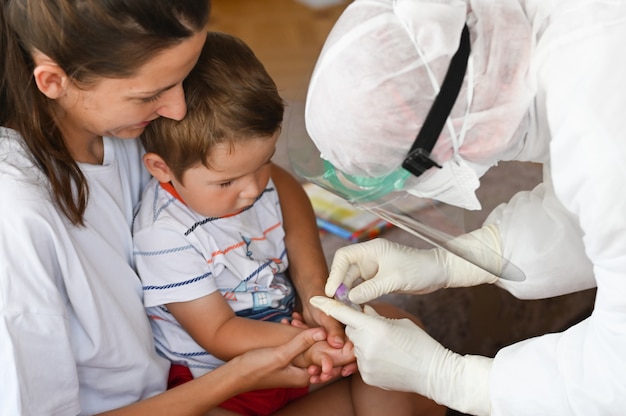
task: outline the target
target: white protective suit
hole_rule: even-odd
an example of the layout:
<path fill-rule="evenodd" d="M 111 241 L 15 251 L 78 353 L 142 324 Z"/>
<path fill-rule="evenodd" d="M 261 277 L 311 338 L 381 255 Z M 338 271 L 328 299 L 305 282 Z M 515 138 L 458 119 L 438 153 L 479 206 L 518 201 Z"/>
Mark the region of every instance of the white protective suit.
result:
<path fill-rule="evenodd" d="M 626 2 L 569 0 L 471 0 L 465 1 L 357 0 L 350 5 L 329 36 L 312 77 L 307 102 L 307 129 L 324 157 L 340 169 L 354 175 L 383 175 L 401 164 L 434 98 L 432 76 L 440 85 L 451 56 L 456 51 L 463 23 L 469 26 L 472 50 L 464 85 L 451 114 L 453 129 L 445 128 L 432 153 L 437 162 L 468 165 L 478 177 L 501 159 L 544 163 L 544 182 L 532 191 L 519 193 L 488 216 L 487 223 L 498 226 L 503 256 L 524 271 L 527 280 L 520 282 L 498 281 L 498 285 L 520 298 L 533 299 L 555 296 L 597 286 L 595 310 L 589 318 L 563 332 L 534 338 L 501 349 L 493 361 L 490 378 L 490 402 L 492 415 L 621 415 L 626 409 L 626 194 L 621 188 L 626 178 L 626 59 L 622 51 L 626 35 Z M 416 195 L 436 169 L 432 169 L 411 184 Z"/>

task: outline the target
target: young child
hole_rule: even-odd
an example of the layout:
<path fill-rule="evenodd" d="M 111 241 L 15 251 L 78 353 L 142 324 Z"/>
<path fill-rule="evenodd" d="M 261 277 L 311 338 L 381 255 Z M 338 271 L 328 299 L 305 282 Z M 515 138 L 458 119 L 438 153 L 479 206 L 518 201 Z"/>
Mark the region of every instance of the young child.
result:
<path fill-rule="evenodd" d="M 209 33 L 199 61 L 184 83 L 188 111 L 181 122 L 162 119 L 153 121 L 141 137 L 146 151 L 143 161 L 154 178 L 146 189 L 134 222 L 135 263 L 143 284 L 144 302 L 151 320 L 158 350 L 173 362 L 188 366 L 195 378 L 216 368 L 225 361 L 251 349 L 283 343 L 303 329 L 278 323 L 292 316 L 297 295 L 288 275 L 289 262 L 280 204 L 271 176 L 273 156 L 283 117 L 284 105 L 271 78 L 249 48 L 238 39 L 222 33 Z M 329 384 L 316 392 L 336 402 L 337 415 L 355 411 L 356 395 L 360 406 L 371 400 L 389 407 L 389 397 L 399 396 L 394 402 L 410 410 L 414 396 L 367 387 L 357 376 Z M 223 408 L 242 414 L 272 414 L 292 400 L 306 394 L 308 389 L 275 389 L 253 392 L 236 397 L 222 404 Z M 301 367 L 316 365 L 326 374 L 331 374 L 334 366 L 343 366 L 354 361 L 350 342 L 338 350 L 324 341 L 316 344 L 293 363 Z M 346 394 L 337 394 L 338 389 L 346 389 Z M 393 414 L 404 414 L 401 408 Z"/>

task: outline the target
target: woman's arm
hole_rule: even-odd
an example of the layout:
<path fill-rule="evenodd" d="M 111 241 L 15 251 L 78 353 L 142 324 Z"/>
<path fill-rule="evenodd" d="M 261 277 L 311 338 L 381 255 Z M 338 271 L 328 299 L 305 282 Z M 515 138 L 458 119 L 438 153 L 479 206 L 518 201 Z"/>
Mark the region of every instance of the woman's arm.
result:
<path fill-rule="evenodd" d="M 228 398 L 245 391 L 277 387 L 298 387 L 307 385 L 309 381 L 307 370 L 290 365 L 294 358 L 317 342 L 323 340 L 326 335 L 321 328 L 305 330 L 281 346 L 253 350 L 236 358 L 205 375 L 158 395 L 126 407 L 103 413 L 102 416 L 124 416 L 148 414 L 154 416 L 175 414 L 182 416 L 202 415 L 214 408 Z"/>
<path fill-rule="evenodd" d="M 337 321 L 318 310 L 310 306 L 309 301 L 311 297 L 319 295 L 324 296 L 324 288 L 328 275 L 328 269 L 320 240 L 314 212 L 309 199 L 301 185 L 292 175 L 279 166 L 272 164 L 272 178 L 276 186 L 279 196 L 283 217 L 283 222 L 286 236 L 285 243 L 289 258 L 289 275 L 302 302 L 305 321 L 311 325 L 322 325 L 328 333 L 328 343 L 337 348 L 342 347 L 345 342 L 343 327 Z"/>

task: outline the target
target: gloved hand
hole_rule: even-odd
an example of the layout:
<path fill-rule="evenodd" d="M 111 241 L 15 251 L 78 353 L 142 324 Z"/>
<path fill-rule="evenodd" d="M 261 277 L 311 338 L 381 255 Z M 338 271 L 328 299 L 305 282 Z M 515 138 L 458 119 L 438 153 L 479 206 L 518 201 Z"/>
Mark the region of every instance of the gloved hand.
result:
<path fill-rule="evenodd" d="M 396 292 L 424 294 L 443 288 L 473 286 L 485 283 L 495 283 L 498 277 L 444 249 L 438 248 L 427 250 L 408 247 L 382 239 L 375 239 L 370 241 L 341 248 L 335 253 L 330 272 L 325 288 L 326 295 L 332 297 L 341 283 L 352 288 L 349 293 L 350 301 L 361 304 L 389 293 Z M 502 267 L 502 259 L 499 232 L 495 225 L 489 225 L 451 240 L 448 245 L 470 257 L 476 258 L 498 274 Z M 360 277 L 364 282 L 352 287 L 353 282 Z"/>
<path fill-rule="evenodd" d="M 462 412 L 477 415 L 488 415 L 490 411 L 489 386 L 492 359 L 479 356 L 462 356 L 447 350 L 420 328 L 408 319 L 393 320 L 382 317 L 367 305 L 364 314 L 329 298 L 318 296 L 311 298 L 311 304 L 345 324 L 347 337 L 353 342 L 359 370 L 364 381 L 368 384 L 391 390 L 412 392 L 420 394 L 448 407 Z"/>

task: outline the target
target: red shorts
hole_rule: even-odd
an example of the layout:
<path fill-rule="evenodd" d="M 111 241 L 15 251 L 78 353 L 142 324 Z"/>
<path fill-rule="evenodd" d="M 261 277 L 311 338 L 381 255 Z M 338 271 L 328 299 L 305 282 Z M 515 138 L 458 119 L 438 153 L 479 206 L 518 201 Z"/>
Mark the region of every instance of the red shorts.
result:
<path fill-rule="evenodd" d="M 309 389 L 307 386 L 302 388 L 280 388 L 259 390 L 242 393 L 223 402 L 219 407 L 247 416 L 267 416 L 272 414 L 286 405 L 290 402 L 307 394 Z M 192 374 L 186 366 L 172 364 L 169 375 L 168 382 L 168 389 L 184 383 L 193 379 Z"/>

